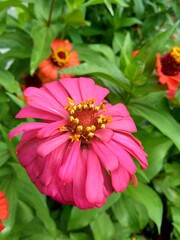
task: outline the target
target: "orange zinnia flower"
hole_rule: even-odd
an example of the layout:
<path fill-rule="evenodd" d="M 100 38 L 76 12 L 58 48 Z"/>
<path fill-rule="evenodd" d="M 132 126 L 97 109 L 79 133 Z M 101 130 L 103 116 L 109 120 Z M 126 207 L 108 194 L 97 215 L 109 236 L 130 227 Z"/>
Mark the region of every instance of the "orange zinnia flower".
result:
<path fill-rule="evenodd" d="M 170 99 L 174 98 L 175 95 L 178 88 L 180 84 L 180 47 L 178 46 L 176 46 L 172 48 L 170 52 L 160 57 L 159 54 L 156 54 L 156 70 L 157 74 L 159 77 L 159 82 L 162 84 L 167 84 L 168 89 L 167 93 L 167 97 Z"/>
<path fill-rule="evenodd" d="M 72 50 L 72 44 L 67 39 L 65 40 L 55 39 L 51 44 L 51 48 L 52 50 L 50 56 L 39 64 L 39 69 L 40 73 L 47 77 L 52 81 L 56 80 L 58 77 L 58 70 L 63 69 L 74 66 L 78 65 L 80 63 L 78 58 L 78 54 L 76 51 Z M 66 74 L 60 73 L 60 78 L 69 77 L 73 77 L 73 75 L 71 74 Z"/>
<path fill-rule="evenodd" d="M 8 215 L 8 203 L 4 193 L 2 192 L 0 192 L 0 233 L 5 227 L 2 222 L 2 220 L 3 220 L 7 219 Z"/>

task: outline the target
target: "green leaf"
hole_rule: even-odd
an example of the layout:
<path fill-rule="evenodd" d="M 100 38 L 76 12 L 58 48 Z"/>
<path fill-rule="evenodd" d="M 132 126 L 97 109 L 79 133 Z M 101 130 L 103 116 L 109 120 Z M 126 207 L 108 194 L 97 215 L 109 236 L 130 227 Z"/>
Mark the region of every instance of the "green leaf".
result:
<path fill-rule="evenodd" d="M 142 204 L 147 210 L 149 216 L 151 220 L 155 222 L 157 226 L 159 234 L 160 232 L 161 224 L 162 222 L 163 206 L 160 198 L 158 194 L 151 188 L 146 185 L 142 184 L 139 182 L 137 187 L 135 188 L 134 188 L 131 186 L 129 186 L 127 190 L 125 192 L 128 196 Z"/>
<path fill-rule="evenodd" d="M 26 105 L 25 104 L 23 97 L 21 98 L 20 98 L 10 93 L 7 93 L 7 94 L 13 102 L 14 102 L 21 108 L 22 108 Z"/>
<path fill-rule="evenodd" d="M 125 36 L 123 44 L 121 48 L 120 63 L 120 65 L 121 69 L 125 69 L 128 64 L 129 66 L 131 59 L 132 61 L 132 55 L 131 57 L 132 51 L 132 42 L 131 37 L 129 33 L 129 31 Z"/>
<path fill-rule="evenodd" d="M 16 93 L 18 97 L 19 95 L 21 98 L 22 94 L 22 93 L 19 85 L 17 81 L 15 81 L 14 77 L 10 72 L 6 71 L 1 71 L 0 69 L 0 85 L 4 87 L 7 91 L 11 93 Z"/>
<path fill-rule="evenodd" d="M 0 132 L 2 135 L 3 139 L 6 144 L 8 148 L 8 150 L 15 161 L 17 161 L 16 154 L 15 156 L 15 151 L 13 143 L 10 141 L 9 142 L 8 135 L 9 130 L 1 124 L 0 125 Z"/>
<path fill-rule="evenodd" d="M 6 18 L 7 14 L 6 10 L 1 12 L 0 13 L 0 24 L 1 22 L 0 27 L 0 34 L 2 34 L 6 28 Z"/>
<path fill-rule="evenodd" d="M 119 28 L 129 27 L 133 25 L 137 24 L 141 25 L 142 23 L 138 18 L 130 17 L 123 17 L 121 18 L 120 19 L 119 24 Z"/>
<path fill-rule="evenodd" d="M 70 239 L 73 240 L 90 240 L 90 237 L 85 233 L 82 232 L 78 233 L 71 233 L 70 235 Z"/>
<path fill-rule="evenodd" d="M 15 223 L 16 212 L 18 199 L 17 188 L 18 190 L 18 181 L 16 175 L 13 170 L 13 169 L 9 167 L 6 169 L 10 171 L 4 176 L 0 176 L 0 189 L 4 191 L 6 195 L 9 205 L 9 212 L 8 219 L 4 222 L 6 227 L 6 231 L 3 231 L 3 233 L 1 233 L 2 239 L 7 239 L 7 236 L 13 228 Z M 0 168 L 0 174 L 2 174 L 4 170 L 7 170 L 4 168 Z"/>
<path fill-rule="evenodd" d="M 145 151 L 148 155 L 148 167 L 144 173 L 148 178 L 150 180 L 153 178 L 162 170 L 165 159 L 170 148 L 173 144 L 173 142 L 169 139 L 162 135 L 157 133 L 158 132 L 150 132 L 150 133 L 143 131 L 140 130 L 136 136 L 140 139 L 143 144 Z"/>
<path fill-rule="evenodd" d="M 19 186 L 20 186 L 19 190 L 19 194 L 22 200 L 27 204 L 33 208 L 36 212 L 37 217 L 41 220 L 44 225 L 51 235 L 55 237 L 57 233 L 56 231 L 57 231 L 55 224 L 53 220 L 50 216 L 48 208 L 45 201 L 45 196 L 41 194 L 31 182 L 26 173 L 24 169 L 18 164 L 12 164 L 12 166 L 16 172 L 18 176 L 19 182 Z"/>
<path fill-rule="evenodd" d="M 145 97 L 137 99 L 133 99 L 129 108 L 132 114 L 143 117 L 143 118 L 147 120 L 161 131 L 163 134 L 171 139 L 177 147 L 179 150 L 180 148 L 180 124 L 176 122 L 176 121 L 169 112 L 168 112 L 163 109 L 156 108 L 154 99 L 153 98 L 156 94 L 157 96 L 160 94 L 158 94 L 154 93 L 150 94 Z M 150 104 L 154 101 L 154 105 Z"/>
<path fill-rule="evenodd" d="M 131 232 L 138 232 L 144 228 L 148 222 L 148 214 L 146 208 L 136 201 L 128 196 L 124 194 L 123 193 L 121 197 L 112 207 L 113 212 L 116 218 L 119 222 L 120 226 L 122 226 L 122 228 L 130 228 L 131 230 Z"/>
<path fill-rule="evenodd" d="M 81 210 L 75 207 L 73 207 L 68 224 L 68 230 L 76 230 L 84 227 L 88 225 L 94 219 L 100 214 L 104 211 L 105 211 L 113 205 L 119 199 L 120 195 L 118 194 L 112 194 L 107 200 L 106 204 L 102 207 L 101 208 L 97 208 L 86 210 Z"/>
<path fill-rule="evenodd" d="M 23 4 L 21 0 L 15 0 L 17 1 L 11 0 L 7 0 L 5 1 L 1 1 L 0 8 L 1 11 L 8 8 L 13 6 L 22 8 L 23 10 L 28 12 L 28 8 Z"/>
<path fill-rule="evenodd" d="M 172 218 L 173 220 L 173 225 L 180 236 L 180 208 L 175 207 L 171 207 Z"/>
<path fill-rule="evenodd" d="M 76 47 L 76 49 L 79 54 L 81 60 L 86 62 L 81 64 L 74 67 L 68 68 L 61 70 L 61 72 L 65 73 L 69 73 L 81 76 L 84 75 L 93 75 L 98 77 L 99 76 L 106 81 L 110 83 L 115 85 L 119 90 L 120 86 L 128 91 L 130 91 L 130 84 L 128 79 L 124 77 L 123 73 L 122 73 L 118 67 L 118 66 L 108 59 L 101 54 L 100 53 L 104 51 L 104 47 L 102 44 L 102 50 L 98 50 L 97 52 L 92 50 L 92 46 L 90 44 L 90 47 L 80 46 Z"/>
<path fill-rule="evenodd" d="M 94 237 L 95 240 L 106 240 L 113 239 L 115 232 L 114 226 L 110 217 L 106 212 L 102 212 L 95 220 L 90 223 L 90 226 L 93 233 Z"/>
<path fill-rule="evenodd" d="M 58 31 L 58 24 L 52 24 L 49 26 L 47 26 L 44 22 L 40 22 L 36 21 L 33 26 L 32 28 L 31 35 L 33 39 L 34 46 L 32 52 L 30 66 L 30 71 L 32 75 L 36 69 L 37 68 L 39 63 L 46 58 L 47 58 L 50 53 L 50 45 L 52 41 L 56 38 Z"/>
<path fill-rule="evenodd" d="M 34 11 L 37 19 L 41 20 L 45 20 L 46 24 L 48 21 L 50 15 L 51 20 L 50 24 L 55 21 L 59 18 L 62 11 L 61 4 L 60 5 L 59 0 L 50 1 L 44 0 L 39 0 L 34 2 Z"/>
<path fill-rule="evenodd" d="M 1 168 L 3 164 L 8 160 L 10 156 L 9 151 L 6 144 L 2 142 L 0 142 L 0 166 Z"/>
<path fill-rule="evenodd" d="M 155 66 L 155 59 L 156 53 L 158 53 L 164 46 L 170 38 L 173 33 L 174 33 L 176 29 L 179 24 L 179 20 L 177 23 L 166 31 L 165 31 L 157 36 L 146 44 L 144 46 L 139 52 L 132 60 L 131 64 L 128 65 L 125 71 L 125 75 L 135 84 L 140 85 L 144 84 L 148 79 L 152 72 Z"/>
<path fill-rule="evenodd" d="M 114 15 L 114 12 L 111 4 L 109 0 L 104 0 L 104 3 L 112 16 Z"/>
<path fill-rule="evenodd" d="M 5 32 L 1 35 L 0 36 L 0 47 L 3 48 L 10 48 L 10 50 L 3 54 L 3 57 L 22 58 L 26 58 L 30 57 L 32 48 L 32 40 L 28 34 L 24 31 L 20 29 L 16 28 L 15 27 L 13 31 Z"/>
<path fill-rule="evenodd" d="M 135 12 L 137 17 L 140 18 L 141 18 L 144 12 L 145 8 L 143 4 L 143 0 L 137 0 L 139 1 L 135 0 L 134 1 L 134 12 Z"/>

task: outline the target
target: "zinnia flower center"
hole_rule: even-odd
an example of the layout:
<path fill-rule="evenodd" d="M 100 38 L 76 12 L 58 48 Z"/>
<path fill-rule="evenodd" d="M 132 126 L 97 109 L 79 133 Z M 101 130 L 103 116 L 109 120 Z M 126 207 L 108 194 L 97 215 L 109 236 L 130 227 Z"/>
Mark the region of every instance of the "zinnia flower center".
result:
<path fill-rule="evenodd" d="M 179 63 L 180 65 L 180 47 L 176 46 L 177 47 L 173 47 L 171 50 L 170 54 L 176 62 L 177 63 Z"/>
<path fill-rule="evenodd" d="M 57 49 L 53 51 L 52 50 L 51 57 L 52 61 L 58 66 L 61 67 L 65 65 L 69 60 L 69 53 L 66 49 L 60 48 Z"/>
<path fill-rule="evenodd" d="M 74 104 L 76 103 L 70 98 L 68 98 L 69 104 L 71 105 L 63 107 L 69 112 L 69 123 L 67 127 L 68 130 L 72 132 L 72 134 L 70 137 L 71 141 L 81 141 L 82 146 L 87 146 L 92 138 L 95 137 L 95 131 L 98 129 L 103 129 L 105 128 L 107 123 L 111 123 L 112 121 L 112 117 L 107 117 L 102 114 L 97 113 L 101 110 L 105 110 L 105 105 L 106 104 L 102 103 L 98 106 L 93 105 L 95 101 L 94 99 L 86 100 L 86 102 L 82 102 L 78 104 Z"/>
<path fill-rule="evenodd" d="M 165 75 L 172 76 L 174 76 L 178 74 L 180 70 L 180 47 L 173 47 L 170 52 L 170 53 L 167 54 L 162 57 L 161 56 L 162 71 Z"/>
<path fill-rule="evenodd" d="M 24 77 L 25 88 L 31 87 L 35 87 L 39 88 L 42 87 L 42 83 L 40 79 L 37 74 L 33 74 L 32 76 L 29 75 Z"/>

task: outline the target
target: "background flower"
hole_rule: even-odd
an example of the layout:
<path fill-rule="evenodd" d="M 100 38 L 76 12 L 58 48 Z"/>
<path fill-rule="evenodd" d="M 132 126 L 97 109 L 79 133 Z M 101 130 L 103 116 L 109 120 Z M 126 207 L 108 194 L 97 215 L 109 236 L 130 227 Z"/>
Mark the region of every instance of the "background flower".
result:
<path fill-rule="evenodd" d="M 2 222 L 2 220 L 3 220 L 7 219 L 8 215 L 8 203 L 5 195 L 4 192 L 0 192 L 0 233 L 5 227 Z"/>
<path fill-rule="evenodd" d="M 62 73 L 58 74 L 58 72 L 59 70 L 78 65 L 80 63 L 78 57 L 78 53 L 74 50 L 72 48 L 72 44 L 66 38 L 65 40 L 55 39 L 51 44 L 51 51 L 52 49 L 50 56 L 39 64 L 39 69 L 40 73 L 47 77 L 52 81 L 57 79 L 60 74 L 61 79 L 62 78 L 67 77 L 71 77 L 74 75 L 70 74 L 64 74 Z"/>
<path fill-rule="evenodd" d="M 180 47 L 173 47 L 170 52 L 160 57 L 159 54 L 156 54 L 156 68 L 157 74 L 159 77 L 159 82 L 162 84 L 167 84 L 168 92 L 167 90 L 167 95 L 169 99 L 175 98 L 174 97 L 175 95 L 180 83 Z"/>
<path fill-rule="evenodd" d="M 95 207 L 99 207 L 105 203 L 107 197 L 113 192 L 120 192 L 125 190 L 131 180 L 135 186 L 137 182 L 135 175 L 137 169 L 131 157 L 136 158 L 144 170 L 147 166 L 146 153 L 144 152 L 140 142 L 129 133 L 137 131 L 135 125 L 126 108 L 123 104 L 117 104 L 113 106 L 107 102 L 104 98 L 110 91 L 95 84 L 93 80 L 89 78 L 68 78 L 45 85 L 43 88 L 38 89 L 33 87 L 26 89 L 24 93 L 27 98 L 28 105 L 20 111 L 16 117 L 21 118 L 29 117 L 43 119 L 43 122 L 26 123 L 12 130 L 9 135 L 11 138 L 22 132 L 24 133 L 16 150 L 19 161 L 25 167 L 28 174 L 41 192 L 49 196 L 62 203 L 72 204 L 84 209 Z"/>

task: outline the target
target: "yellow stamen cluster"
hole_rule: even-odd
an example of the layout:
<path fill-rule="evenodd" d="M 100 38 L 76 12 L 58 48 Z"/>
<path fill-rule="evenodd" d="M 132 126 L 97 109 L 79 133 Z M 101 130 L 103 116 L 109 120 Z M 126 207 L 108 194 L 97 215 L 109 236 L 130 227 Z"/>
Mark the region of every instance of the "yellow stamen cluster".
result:
<path fill-rule="evenodd" d="M 172 48 L 170 54 L 174 60 L 178 63 L 180 63 L 180 47 L 178 46 L 176 46 Z"/>
<path fill-rule="evenodd" d="M 69 53 L 66 49 L 60 48 L 57 49 L 53 51 L 52 50 L 51 57 L 53 61 L 54 62 L 60 67 L 64 66 L 69 60 Z"/>
<path fill-rule="evenodd" d="M 71 141 L 81 141 L 82 144 L 88 144 L 90 141 L 95 135 L 95 131 L 98 129 L 103 129 L 105 128 L 107 123 L 111 123 L 112 121 L 112 117 L 107 117 L 102 114 L 98 115 L 98 111 L 103 110 L 105 111 L 105 106 L 104 102 L 99 104 L 101 105 L 97 106 L 94 105 L 95 99 L 90 99 L 85 102 L 80 102 L 79 104 L 75 104 L 75 102 L 70 98 L 68 98 L 69 105 L 64 107 L 69 113 L 69 125 L 66 127 L 73 133 L 70 137 Z"/>

